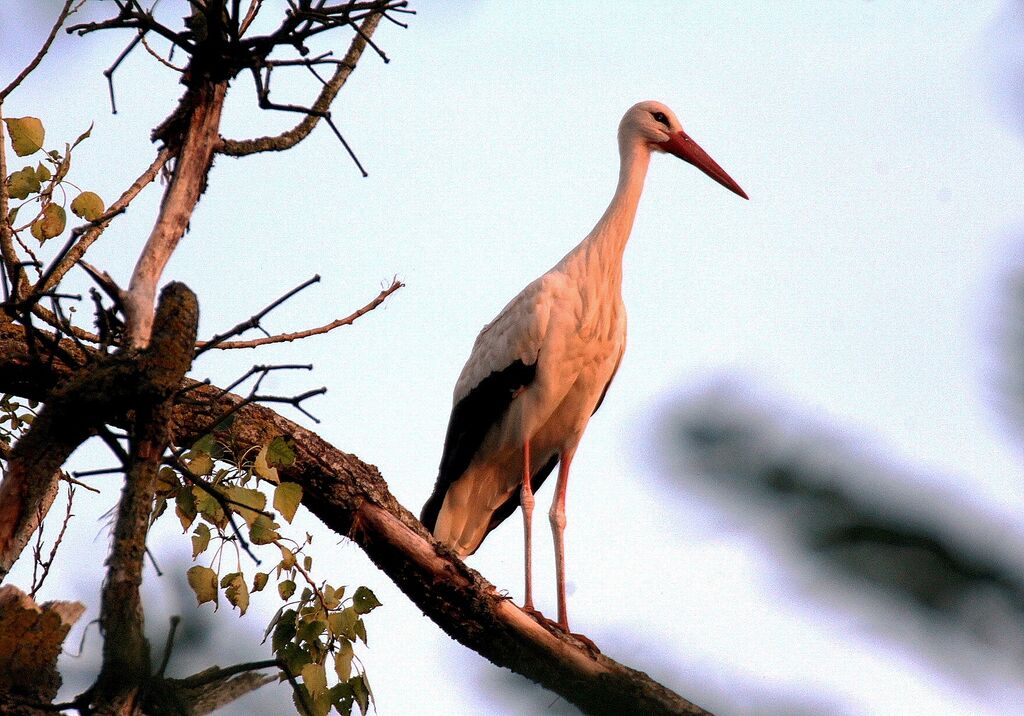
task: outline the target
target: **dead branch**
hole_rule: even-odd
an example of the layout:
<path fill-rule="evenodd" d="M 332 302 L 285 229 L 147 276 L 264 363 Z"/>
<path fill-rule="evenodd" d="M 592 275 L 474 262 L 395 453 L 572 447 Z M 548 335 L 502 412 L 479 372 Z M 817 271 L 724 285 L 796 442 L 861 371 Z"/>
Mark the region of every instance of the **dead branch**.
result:
<path fill-rule="evenodd" d="M 165 147 L 159 151 L 155 159 L 131 185 L 107 209 L 102 221 L 94 222 L 81 234 L 81 238 L 71 246 L 61 261 L 55 265 L 48 280 L 34 288 L 44 292 L 52 290 L 73 266 L 81 260 L 89 248 L 105 231 L 114 215 L 124 212 L 139 193 L 149 184 L 153 182 L 157 175 L 166 165 L 173 154 Z"/>
<path fill-rule="evenodd" d="M 326 116 L 336 96 L 345 84 L 358 62 L 367 44 L 366 38 L 372 35 L 379 23 L 381 14 L 372 14 L 363 21 L 360 27 L 361 32 L 354 37 L 345 56 L 338 64 L 332 76 L 324 85 L 318 97 L 307 111 L 307 115 L 294 128 L 275 136 L 266 136 L 252 139 L 236 140 L 223 138 L 217 149 L 218 153 L 236 157 L 268 151 L 283 151 L 296 145 L 308 136 L 322 118 Z"/>
<path fill-rule="evenodd" d="M 452 637 L 498 665 L 509 668 L 559 694 L 588 713 L 703 714 L 707 713 L 643 674 L 592 651 L 569 636 L 548 630 L 504 597 L 496 588 L 435 541 L 411 513 L 398 503 L 375 468 L 323 441 L 315 434 L 260 405 L 247 404 L 237 410 L 231 437 L 242 449 L 261 447 L 277 436 L 288 435 L 294 440 L 295 463 L 280 470 L 281 478 L 303 486 L 303 504 L 330 529 L 355 541 L 419 608 Z M 49 371 L 40 375 L 38 362 L 29 360 L 23 327 L 0 323 L 0 390 L 45 401 L 48 387 L 72 370 L 56 358 Z M 174 406 L 173 443 L 192 444 L 244 399 L 213 386 L 186 381 L 190 399 Z M 113 421 L 125 424 L 123 416 Z"/>
<path fill-rule="evenodd" d="M 353 324 L 359 318 L 374 309 L 382 303 L 393 293 L 405 285 L 395 279 L 390 286 L 384 289 L 370 302 L 348 316 L 331 322 L 316 328 L 247 340 L 216 342 L 216 337 L 210 341 L 197 341 L 197 347 L 203 350 L 213 348 L 224 350 L 231 349 L 251 348 L 276 343 L 288 342 L 327 333 L 339 327 Z M 255 315 L 250 321 L 257 320 L 251 327 L 255 327 L 259 324 Z"/>
<path fill-rule="evenodd" d="M 153 319 L 153 302 L 160 277 L 166 264 L 186 230 L 196 205 L 206 185 L 207 175 L 213 160 L 213 150 L 219 136 L 218 129 L 227 85 L 225 81 L 214 82 L 200 81 L 196 87 L 190 89 L 183 101 L 189 112 L 187 128 L 181 140 L 181 148 L 176 161 L 172 179 L 165 193 L 158 218 L 133 272 L 128 289 L 122 297 L 126 311 L 129 344 L 137 349 L 148 345 Z"/>
<path fill-rule="evenodd" d="M 79 0 L 79 5 L 73 8 L 74 0 L 66 0 L 48 36 L 40 49 L 34 57 L 10 83 L 0 91 L 0 105 L 8 95 L 22 83 L 25 79 L 39 64 L 48 52 L 60 28 L 71 14 L 84 4 L 84 0 Z"/>

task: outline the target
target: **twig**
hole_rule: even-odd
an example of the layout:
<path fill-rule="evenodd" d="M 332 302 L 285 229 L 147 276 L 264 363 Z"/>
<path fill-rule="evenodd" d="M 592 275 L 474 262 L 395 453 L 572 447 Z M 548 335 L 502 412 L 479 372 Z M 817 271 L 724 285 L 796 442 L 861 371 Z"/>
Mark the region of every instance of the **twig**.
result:
<path fill-rule="evenodd" d="M 318 389 L 311 390 L 294 397 L 290 398 L 278 396 L 261 396 L 257 395 L 252 398 L 253 402 L 268 403 L 284 403 L 289 404 L 319 425 L 321 421 L 302 407 L 301 402 L 315 396 L 324 394 L 328 391 L 326 387 L 322 387 Z"/>
<path fill-rule="evenodd" d="M 246 348 L 253 348 L 264 345 L 287 342 L 327 333 L 339 327 L 352 324 L 359 318 L 377 307 L 393 293 L 405 285 L 395 279 L 390 286 L 379 293 L 372 301 L 348 316 L 331 322 L 320 327 L 289 333 L 281 334 L 243 341 L 223 341 L 209 347 L 224 350 Z M 198 346 L 203 349 L 211 342 L 197 342 Z"/>
<path fill-rule="evenodd" d="M 67 502 L 66 513 L 60 530 L 51 548 L 46 562 L 41 560 L 41 554 L 43 531 L 43 515 L 39 514 L 39 523 L 37 543 L 34 551 L 35 563 L 33 569 L 33 579 L 30 595 L 33 599 L 43 585 L 52 565 L 69 523 L 72 516 L 73 499 L 75 494 L 75 488 L 74 484 L 69 484 Z M 36 575 L 36 566 L 42 567 L 42 573 L 37 582 Z"/>
<path fill-rule="evenodd" d="M 101 494 L 101 491 L 63 472 L 60 479 L 65 481 L 72 485 L 79 487 L 96 494 Z M 77 476 L 81 475 L 81 473 L 73 473 Z"/>
<path fill-rule="evenodd" d="M 197 342 L 198 349 L 195 355 L 197 357 L 207 350 L 214 348 L 232 336 L 240 334 L 247 330 L 260 327 L 260 320 L 273 310 L 306 288 L 322 280 L 318 274 L 314 276 L 286 293 L 268 305 L 259 312 L 248 319 L 238 324 L 224 333 L 216 335 L 209 341 Z"/>
<path fill-rule="evenodd" d="M 109 224 L 110 219 L 125 211 L 142 189 L 152 182 L 171 157 L 173 153 L 165 147 L 159 151 L 153 161 L 142 173 L 121 195 L 118 199 L 109 206 L 107 211 L 101 219 L 90 223 L 82 234 L 81 239 L 68 250 L 62 261 L 56 264 L 47 283 L 40 286 L 44 290 L 48 290 L 63 278 L 66 273 L 82 258 L 88 249 L 100 236 Z"/>
<path fill-rule="evenodd" d="M 72 9 L 74 0 L 66 0 L 46 40 L 36 55 L 24 69 L 5 87 L 0 92 L 0 104 L 38 66 L 49 50 L 59 30 L 69 15 L 76 11 L 81 5 Z"/>
<path fill-rule="evenodd" d="M 157 677 L 163 678 L 172 653 L 174 640 L 177 629 L 181 621 L 181 616 L 175 615 L 170 617 L 170 625 L 161 662 L 156 674 Z"/>
<path fill-rule="evenodd" d="M 326 112 L 356 66 L 366 45 L 363 35 L 368 36 L 372 34 L 379 23 L 380 14 L 371 14 L 361 24 L 362 34 L 354 37 L 345 56 L 310 108 L 311 112 L 293 128 L 278 135 L 242 140 L 222 139 L 218 153 L 234 156 L 240 156 L 269 151 L 283 151 L 296 145 L 308 136 L 319 121 L 322 114 Z"/>

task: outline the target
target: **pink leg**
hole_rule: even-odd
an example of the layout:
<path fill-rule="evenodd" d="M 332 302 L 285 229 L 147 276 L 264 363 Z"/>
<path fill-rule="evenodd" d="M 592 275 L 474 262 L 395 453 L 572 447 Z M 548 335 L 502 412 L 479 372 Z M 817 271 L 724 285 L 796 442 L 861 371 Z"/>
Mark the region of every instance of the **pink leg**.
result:
<path fill-rule="evenodd" d="M 520 498 L 522 508 L 524 523 L 525 582 L 525 594 L 524 609 L 528 611 L 534 611 L 532 595 L 532 564 L 531 559 L 532 543 L 531 530 L 532 514 L 535 501 L 531 483 L 531 464 L 529 439 L 524 444 L 523 451 L 524 467 Z"/>
<path fill-rule="evenodd" d="M 565 509 L 566 492 L 570 466 L 574 451 L 568 451 L 560 455 L 559 472 L 556 488 L 556 493 L 549 514 L 554 540 L 556 567 L 558 625 L 567 632 L 569 631 L 566 606 L 565 589 L 564 530 L 566 524 Z"/>

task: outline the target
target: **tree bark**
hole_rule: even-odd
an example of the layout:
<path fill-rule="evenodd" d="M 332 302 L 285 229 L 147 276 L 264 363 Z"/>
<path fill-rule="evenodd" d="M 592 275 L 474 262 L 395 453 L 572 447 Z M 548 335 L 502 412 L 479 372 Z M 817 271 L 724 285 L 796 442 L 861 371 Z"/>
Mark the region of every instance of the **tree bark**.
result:
<path fill-rule="evenodd" d="M 92 694 L 93 712 L 97 714 L 133 714 L 138 712 L 145 696 L 144 690 L 151 676 L 149 645 L 144 634 L 144 616 L 140 592 L 147 537 L 157 475 L 171 436 L 170 425 L 174 394 L 191 365 L 198 324 L 198 306 L 195 295 L 181 283 L 171 283 L 163 290 L 149 347 L 138 356 L 140 383 L 131 387 L 136 399 L 132 412 L 131 448 L 113 538 L 101 600 L 100 625 L 104 636 L 103 665 Z"/>
<path fill-rule="evenodd" d="M 708 713 L 643 674 L 593 652 L 572 638 L 543 627 L 500 594 L 491 584 L 433 539 L 416 518 L 396 501 L 376 468 L 326 443 L 317 435 L 262 406 L 249 404 L 238 409 L 232 428 L 232 438 L 241 445 L 257 447 L 280 435 L 293 438 L 296 462 L 279 470 L 282 478 L 303 485 L 303 502 L 328 528 L 355 541 L 386 574 L 446 633 L 496 664 L 511 669 L 557 693 L 589 714 L 703 714 Z M 0 324 L 0 389 L 45 401 L 48 386 L 57 382 L 69 367 L 55 359 L 42 376 L 40 364 L 25 360 L 27 353 L 20 327 Z M 215 427 L 225 413 L 240 404 L 243 398 L 186 380 L 187 400 L 175 405 L 172 422 L 173 444 L 187 445 Z"/>

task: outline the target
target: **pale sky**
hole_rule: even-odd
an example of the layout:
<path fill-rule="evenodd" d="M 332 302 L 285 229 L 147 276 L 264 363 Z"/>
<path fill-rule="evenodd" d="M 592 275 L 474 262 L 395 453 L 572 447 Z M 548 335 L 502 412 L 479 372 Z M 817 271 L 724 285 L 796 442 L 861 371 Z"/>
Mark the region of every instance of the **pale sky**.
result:
<path fill-rule="evenodd" d="M 655 156 L 626 258 L 624 297 L 630 313 L 629 349 L 614 384 L 578 451 L 569 488 L 567 548 L 572 623 L 615 657 L 699 701 L 691 686 L 706 684 L 731 714 L 758 713 L 758 702 L 729 701 L 732 682 L 790 694 L 819 693 L 857 714 L 1024 714 L 1024 683 L 1009 665 L 995 664 L 969 684 L 895 637 L 899 616 L 842 610 L 792 575 L 767 529 L 718 510 L 713 501 L 664 494 L 650 439 L 667 404 L 724 376 L 739 376 L 818 420 L 854 430 L 852 437 L 943 479 L 929 488 L 950 501 L 967 501 L 1015 530 L 991 539 L 1020 544 L 1024 505 L 1019 456 L 991 406 L 988 350 L 1000 283 L 1021 246 L 1024 143 L 997 96 L 1001 39 L 1022 31 L 1000 1 L 954 3 L 581 3 L 418 3 L 408 31 L 384 24 L 375 38 L 393 60 L 387 66 L 368 52 L 335 105 L 339 126 L 371 175 L 363 180 L 325 128 L 287 155 L 218 161 L 196 218 L 165 278 L 186 281 L 199 294 L 205 335 L 233 325 L 315 272 L 325 281 L 272 315 L 270 330 L 294 330 L 344 315 L 369 300 L 394 274 L 407 284 L 383 308 L 326 337 L 261 352 L 204 357 L 193 374 L 225 384 L 255 362 L 313 362 L 317 370 L 274 383 L 280 393 L 327 385 L 329 394 L 309 407 L 324 421 L 315 429 L 333 444 L 377 465 L 400 501 L 417 513 L 434 481 L 454 383 L 477 332 L 519 289 L 554 263 L 589 231 L 611 197 L 617 171 L 615 128 L 624 109 L 643 98 L 663 101 L 676 111 L 687 130 L 751 195 L 746 203 L 683 163 Z M 96 128 L 76 159 L 77 181 L 110 200 L 152 160 L 147 132 L 169 112 L 179 92 L 174 76 L 138 52 L 115 77 L 120 114 L 111 116 L 101 73 L 124 45 L 108 36 L 85 40 L 73 55 L 55 56 L 4 112 L 42 116 L 51 139 L 72 140 L 93 120 Z M 369 623 L 371 647 L 362 653 L 382 715 L 489 712 L 474 688 L 493 668 L 443 635 L 352 547 L 324 534 L 318 558 L 346 583 L 370 585 L 385 604 Z M 91 252 L 91 262 L 125 281 L 152 220 L 158 190 L 152 188 Z M 510 518 L 469 563 L 521 600 L 521 528 Z M 256 113 L 246 77 L 239 79 L 223 133 L 237 137 L 268 133 L 295 119 Z M 553 614 L 553 574 L 546 520 L 536 521 L 538 607 Z M 86 518 L 68 552 L 100 567 L 98 525 Z M 280 96 L 300 100 L 311 86 L 275 79 Z M 187 541 L 167 534 L 159 551 L 187 553 Z M 503 705 L 503 714 L 534 714 L 535 701 Z M 91 503 L 101 513 L 115 500 L 113 490 Z M 269 594 L 260 608 L 267 616 L 278 606 Z M 8 78 L 13 64 L 5 52 L 0 70 Z M 550 486 L 537 495 L 546 512 Z"/>

